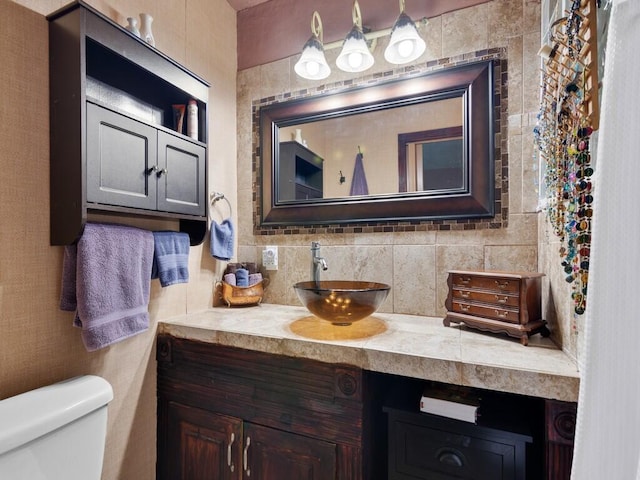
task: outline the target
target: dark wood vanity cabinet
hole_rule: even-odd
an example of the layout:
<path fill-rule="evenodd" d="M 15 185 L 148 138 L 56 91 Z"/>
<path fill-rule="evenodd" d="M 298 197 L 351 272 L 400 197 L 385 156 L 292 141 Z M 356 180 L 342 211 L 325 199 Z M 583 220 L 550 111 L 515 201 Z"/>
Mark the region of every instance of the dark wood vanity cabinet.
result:
<path fill-rule="evenodd" d="M 157 478 L 163 480 L 214 478 L 219 479 L 357 480 L 373 478 L 363 462 L 370 450 L 365 436 L 369 422 L 363 399 L 364 386 L 363 372 L 358 368 L 263 353 L 180 339 L 162 335 L 158 339 L 158 449 Z"/>
<path fill-rule="evenodd" d="M 427 381 L 368 371 L 355 367 L 267 353 L 179 338 L 162 333 L 157 339 L 158 385 L 157 480 L 186 480 L 211 478 L 218 480 L 389 480 L 444 479 L 558 480 L 570 477 L 576 404 L 481 390 L 483 401 L 478 425 L 421 413 L 417 404 Z"/>
<path fill-rule="evenodd" d="M 80 235 L 89 214 L 128 215 L 176 219 L 180 229 L 190 235 L 192 245 L 201 243 L 207 231 L 207 129 L 209 84 L 82 1 L 76 1 L 48 16 L 50 53 L 50 127 L 51 245 L 72 244 Z M 187 105 L 190 100 L 195 100 L 198 108 L 198 138 L 187 137 L 184 126 L 180 131 L 175 127 L 173 105 Z"/>

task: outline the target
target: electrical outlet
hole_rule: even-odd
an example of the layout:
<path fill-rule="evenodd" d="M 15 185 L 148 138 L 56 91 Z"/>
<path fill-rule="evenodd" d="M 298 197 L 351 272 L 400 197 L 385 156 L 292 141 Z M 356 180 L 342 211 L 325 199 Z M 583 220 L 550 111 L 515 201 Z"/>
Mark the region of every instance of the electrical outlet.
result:
<path fill-rule="evenodd" d="M 267 270 L 278 270 L 278 250 L 277 246 L 266 246 L 262 253 L 262 261 L 263 267 Z"/>

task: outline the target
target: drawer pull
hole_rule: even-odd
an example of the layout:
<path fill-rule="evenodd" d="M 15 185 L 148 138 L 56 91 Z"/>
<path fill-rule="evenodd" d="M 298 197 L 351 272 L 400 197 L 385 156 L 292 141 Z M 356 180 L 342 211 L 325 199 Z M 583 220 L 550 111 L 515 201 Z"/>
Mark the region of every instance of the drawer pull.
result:
<path fill-rule="evenodd" d="M 509 281 L 503 281 L 495 280 L 494 282 L 499 289 L 504 290 L 508 288 L 509 286 Z"/>
<path fill-rule="evenodd" d="M 247 476 L 250 476 L 250 469 L 248 469 L 248 451 L 251 441 L 250 443 L 250 438 L 251 437 L 247 436 L 245 444 L 245 446 L 243 454 L 243 464 L 244 472 L 245 470 Z"/>
<path fill-rule="evenodd" d="M 470 292 L 466 291 L 460 291 L 460 295 L 461 297 L 466 299 L 470 298 Z"/>
<path fill-rule="evenodd" d="M 497 303 L 504 304 L 506 304 L 508 301 L 508 297 L 506 296 L 500 297 L 499 295 L 495 295 L 495 296 Z"/>
<path fill-rule="evenodd" d="M 461 277 L 460 282 L 463 284 L 467 285 L 467 284 L 471 283 L 471 277 Z"/>
<path fill-rule="evenodd" d="M 464 463 L 462 455 L 458 452 L 454 450 L 446 449 L 442 449 L 438 454 L 437 458 L 439 462 L 445 464 L 449 466 L 458 467 L 463 467 Z"/>
<path fill-rule="evenodd" d="M 460 309 L 464 312 L 468 312 L 470 310 L 470 306 L 468 305 L 466 305 L 460 304 Z"/>
<path fill-rule="evenodd" d="M 231 472 L 234 472 L 235 468 L 234 464 L 232 462 L 232 447 L 235 440 L 235 435 L 232 431 L 230 438 L 230 441 L 228 445 L 227 452 L 227 462 Z"/>
<path fill-rule="evenodd" d="M 495 310 L 496 315 L 500 318 L 507 318 L 508 316 L 508 312 L 505 311 Z"/>

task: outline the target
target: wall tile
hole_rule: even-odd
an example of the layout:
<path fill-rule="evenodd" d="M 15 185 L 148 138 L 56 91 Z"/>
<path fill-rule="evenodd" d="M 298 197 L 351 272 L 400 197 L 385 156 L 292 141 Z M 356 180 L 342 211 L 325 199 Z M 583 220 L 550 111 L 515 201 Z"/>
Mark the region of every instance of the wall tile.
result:
<path fill-rule="evenodd" d="M 435 283 L 436 276 L 435 263 L 435 255 L 436 247 L 432 245 L 422 246 L 418 245 L 412 246 L 403 245 L 394 247 L 393 287 L 394 293 L 394 303 L 393 308 L 396 312 L 400 311 L 404 313 L 420 315 L 433 316 L 436 310 L 435 305 L 436 300 Z"/>
<path fill-rule="evenodd" d="M 488 48 L 488 4 L 484 4 L 448 13 L 442 16 L 442 31 L 444 40 L 442 50 L 443 57 L 449 57 L 483 49 Z"/>

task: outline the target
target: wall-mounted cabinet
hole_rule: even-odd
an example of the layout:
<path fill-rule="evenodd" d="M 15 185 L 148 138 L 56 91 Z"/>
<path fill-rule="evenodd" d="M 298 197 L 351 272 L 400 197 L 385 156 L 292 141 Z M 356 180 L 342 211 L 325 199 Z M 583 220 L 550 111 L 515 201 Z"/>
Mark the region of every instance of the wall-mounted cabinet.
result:
<path fill-rule="evenodd" d="M 51 225 L 51 245 L 71 244 L 80 236 L 88 215 L 102 213 L 179 219 L 180 230 L 189 233 L 192 245 L 201 243 L 207 231 L 207 125 L 208 83 L 83 2 L 77 1 L 48 16 L 50 45 Z M 198 106 L 198 138 L 192 138 L 175 128 L 173 105 L 187 105 L 192 98 Z"/>
<path fill-rule="evenodd" d="M 280 150 L 278 180 L 278 201 L 315 199 L 323 197 L 323 159 L 305 146 L 295 141 L 280 142 Z"/>

